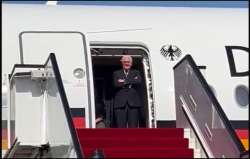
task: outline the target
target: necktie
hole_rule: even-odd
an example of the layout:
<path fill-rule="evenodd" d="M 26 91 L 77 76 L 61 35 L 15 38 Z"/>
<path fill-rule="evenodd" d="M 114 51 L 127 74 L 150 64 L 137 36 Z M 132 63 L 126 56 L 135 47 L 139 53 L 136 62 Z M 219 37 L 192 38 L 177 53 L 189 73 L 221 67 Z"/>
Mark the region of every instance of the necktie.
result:
<path fill-rule="evenodd" d="M 125 71 L 124 69 L 124 73 L 126 77 L 127 78 L 129 71 Z"/>
<path fill-rule="evenodd" d="M 127 79 L 129 72 L 129 70 L 125 71 L 127 70 L 124 70 L 124 75 L 125 73 L 126 79 Z M 128 85 L 128 88 L 131 88 L 131 85 Z"/>

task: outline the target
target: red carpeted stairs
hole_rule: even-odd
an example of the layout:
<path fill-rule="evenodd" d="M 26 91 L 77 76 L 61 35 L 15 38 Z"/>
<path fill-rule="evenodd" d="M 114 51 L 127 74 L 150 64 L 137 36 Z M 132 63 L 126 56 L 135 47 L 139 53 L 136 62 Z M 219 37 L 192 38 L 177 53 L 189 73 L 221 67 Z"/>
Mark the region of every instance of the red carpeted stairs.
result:
<path fill-rule="evenodd" d="M 141 128 L 134 129 L 130 128 L 107 128 L 105 129 L 77 129 L 78 137 L 85 157 L 90 157 L 94 150 L 98 149 L 102 149 L 106 158 L 161 158 L 181 158 L 185 157 L 189 158 L 193 158 L 193 150 L 188 148 L 188 139 L 184 139 L 184 130 L 180 128 L 159 128 L 155 129 Z"/>

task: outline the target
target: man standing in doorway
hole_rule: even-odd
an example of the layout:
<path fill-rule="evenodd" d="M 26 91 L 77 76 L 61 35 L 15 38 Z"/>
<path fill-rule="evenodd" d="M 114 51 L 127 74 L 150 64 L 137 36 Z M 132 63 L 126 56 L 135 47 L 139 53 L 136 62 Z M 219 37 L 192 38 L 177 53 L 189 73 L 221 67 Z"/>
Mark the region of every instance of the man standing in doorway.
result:
<path fill-rule="evenodd" d="M 141 105 L 140 97 L 136 89 L 136 87 L 140 84 L 142 79 L 141 80 L 140 72 L 134 69 L 131 69 L 133 60 L 132 61 L 132 57 L 128 55 L 124 55 L 121 59 L 121 63 L 123 68 L 114 72 L 113 77 L 114 85 L 117 89 L 114 100 L 114 110 L 115 114 L 116 124 L 118 128 L 124 128 L 128 127 L 130 128 L 134 128 L 138 127 L 139 111 L 139 109 Z"/>

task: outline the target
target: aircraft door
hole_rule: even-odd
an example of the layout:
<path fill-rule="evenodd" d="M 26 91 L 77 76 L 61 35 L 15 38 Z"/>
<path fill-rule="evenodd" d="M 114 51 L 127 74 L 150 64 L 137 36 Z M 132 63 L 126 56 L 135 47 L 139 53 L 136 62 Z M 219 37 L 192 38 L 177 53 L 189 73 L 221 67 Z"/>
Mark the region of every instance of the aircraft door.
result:
<path fill-rule="evenodd" d="M 87 40 L 85 35 L 79 32 L 68 32 L 46 31 L 27 31 L 23 32 L 19 35 L 20 49 L 20 59 L 21 63 L 28 64 L 39 64 L 44 62 L 50 53 L 55 53 L 58 63 L 64 86 L 67 97 L 74 121 L 74 113 L 78 119 L 82 119 L 82 127 L 88 127 L 90 128 L 95 127 L 95 117 L 93 87 L 92 66 L 89 48 L 89 44 Z M 83 122 L 85 118 L 85 124 Z"/>

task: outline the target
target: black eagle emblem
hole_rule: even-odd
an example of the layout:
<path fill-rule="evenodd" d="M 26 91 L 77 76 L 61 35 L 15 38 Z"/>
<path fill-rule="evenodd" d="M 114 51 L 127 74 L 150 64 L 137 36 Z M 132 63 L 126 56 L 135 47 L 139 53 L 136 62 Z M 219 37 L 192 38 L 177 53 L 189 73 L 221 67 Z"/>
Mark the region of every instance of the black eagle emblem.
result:
<path fill-rule="evenodd" d="M 171 61 L 177 60 L 181 55 L 182 54 L 181 51 L 177 46 L 173 45 L 164 45 L 161 49 L 161 51 L 160 49 L 162 55 L 167 59 Z"/>

